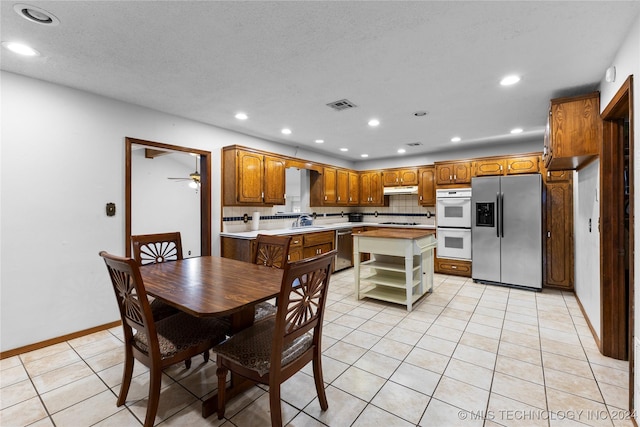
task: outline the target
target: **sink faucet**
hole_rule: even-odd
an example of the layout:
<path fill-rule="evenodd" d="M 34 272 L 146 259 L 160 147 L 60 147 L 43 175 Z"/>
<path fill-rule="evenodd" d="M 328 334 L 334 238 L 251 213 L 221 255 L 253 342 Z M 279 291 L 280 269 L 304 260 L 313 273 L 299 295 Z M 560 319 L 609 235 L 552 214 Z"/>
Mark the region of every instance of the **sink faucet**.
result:
<path fill-rule="evenodd" d="M 309 226 L 313 225 L 313 220 L 310 215 L 304 214 L 302 214 L 293 222 L 292 227 L 296 227 Z"/>

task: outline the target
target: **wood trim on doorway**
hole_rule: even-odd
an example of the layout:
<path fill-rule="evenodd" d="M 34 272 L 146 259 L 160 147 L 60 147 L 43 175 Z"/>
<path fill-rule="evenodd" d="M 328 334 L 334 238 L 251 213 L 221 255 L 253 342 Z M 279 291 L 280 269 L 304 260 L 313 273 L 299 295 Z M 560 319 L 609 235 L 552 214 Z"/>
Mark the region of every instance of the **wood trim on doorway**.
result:
<path fill-rule="evenodd" d="M 207 256 L 212 254 L 211 217 L 211 168 L 212 156 L 211 152 L 187 147 L 178 146 L 126 137 L 125 140 L 125 253 L 127 257 L 131 257 L 131 222 L 132 214 L 131 209 L 132 205 L 131 182 L 132 152 L 132 144 L 153 148 L 153 150 L 168 150 L 186 153 L 193 153 L 200 155 L 200 173 L 201 177 L 200 200 L 200 207 L 201 211 L 200 220 L 200 228 L 201 256 Z"/>
<path fill-rule="evenodd" d="M 634 183 L 634 125 L 633 102 L 633 76 L 629 76 L 602 113 L 603 125 L 603 139 L 600 157 L 600 173 L 601 259 L 601 340 L 600 351 L 606 356 L 629 361 L 629 409 L 633 409 L 634 365 L 633 337 L 634 333 L 634 201 L 633 193 Z M 624 220 L 624 180 L 623 175 L 625 148 L 624 123 L 627 118 L 629 122 L 628 137 L 628 157 L 629 215 L 628 241 L 625 237 Z M 625 257 L 628 257 L 628 289 L 625 278 Z"/>

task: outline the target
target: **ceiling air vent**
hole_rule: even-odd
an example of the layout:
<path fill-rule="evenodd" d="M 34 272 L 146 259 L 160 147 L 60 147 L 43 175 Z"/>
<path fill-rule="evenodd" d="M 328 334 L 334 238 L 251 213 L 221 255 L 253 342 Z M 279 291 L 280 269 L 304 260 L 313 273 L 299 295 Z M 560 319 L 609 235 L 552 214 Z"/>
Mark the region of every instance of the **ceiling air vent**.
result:
<path fill-rule="evenodd" d="M 411 147 L 420 146 L 423 144 L 420 142 L 413 142 L 411 143 L 407 143 L 406 145 Z"/>
<path fill-rule="evenodd" d="M 340 111 L 356 107 L 357 106 L 350 101 L 346 99 L 342 99 L 337 101 L 326 104 L 327 105 L 337 111 Z"/>

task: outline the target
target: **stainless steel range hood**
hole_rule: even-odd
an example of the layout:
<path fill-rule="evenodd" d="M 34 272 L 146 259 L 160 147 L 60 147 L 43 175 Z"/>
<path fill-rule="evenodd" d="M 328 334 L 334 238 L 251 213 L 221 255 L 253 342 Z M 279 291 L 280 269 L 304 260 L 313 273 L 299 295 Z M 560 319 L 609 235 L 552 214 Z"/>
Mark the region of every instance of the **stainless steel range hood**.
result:
<path fill-rule="evenodd" d="M 418 194 L 418 186 L 399 186 L 395 187 L 384 187 L 384 195 L 408 194 Z"/>

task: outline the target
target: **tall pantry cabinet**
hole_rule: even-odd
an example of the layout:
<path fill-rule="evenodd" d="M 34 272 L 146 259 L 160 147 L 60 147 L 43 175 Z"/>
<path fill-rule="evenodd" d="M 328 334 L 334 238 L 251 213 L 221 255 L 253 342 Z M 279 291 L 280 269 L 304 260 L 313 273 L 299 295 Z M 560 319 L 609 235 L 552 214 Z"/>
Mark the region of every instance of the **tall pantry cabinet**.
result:
<path fill-rule="evenodd" d="M 565 290 L 573 290 L 574 278 L 574 247 L 573 216 L 573 171 L 569 170 L 562 171 L 547 171 L 543 176 L 545 184 L 543 193 L 544 219 L 543 238 L 544 262 L 543 269 L 544 285 Z"/>

